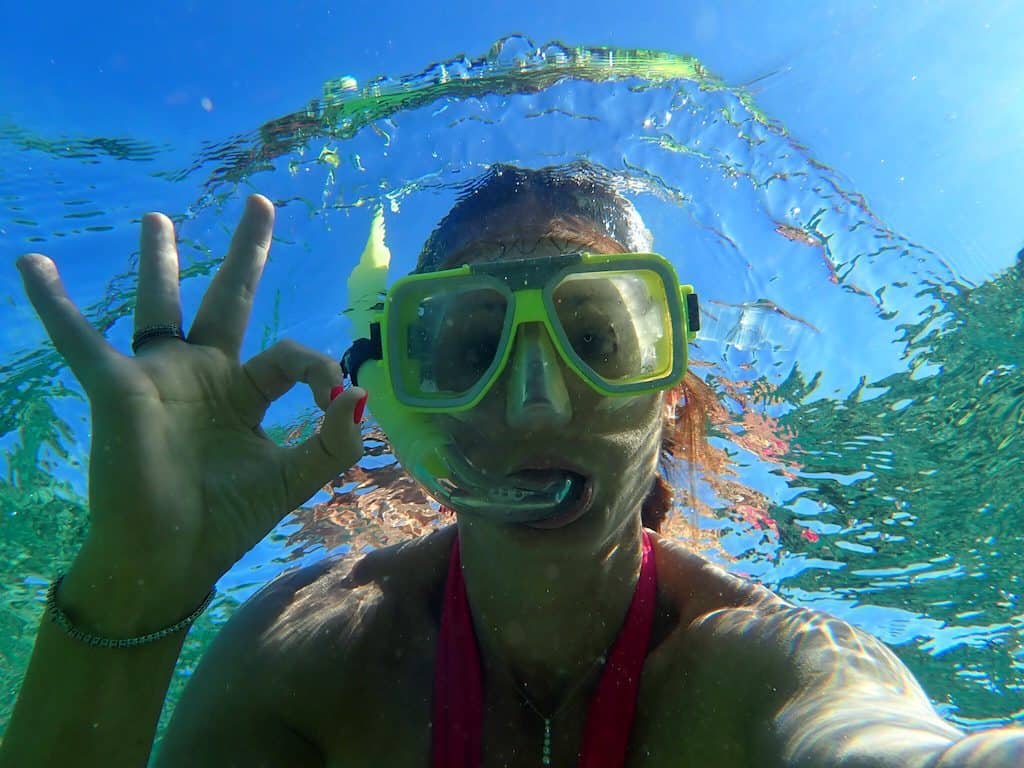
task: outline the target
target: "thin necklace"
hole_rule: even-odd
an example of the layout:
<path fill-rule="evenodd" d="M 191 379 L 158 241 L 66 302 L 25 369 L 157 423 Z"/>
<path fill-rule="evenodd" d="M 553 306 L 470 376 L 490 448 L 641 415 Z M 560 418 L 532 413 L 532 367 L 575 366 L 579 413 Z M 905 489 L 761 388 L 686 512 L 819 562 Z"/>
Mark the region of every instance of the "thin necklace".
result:
<path fill-rule="evenodd" d="M 525 692 L 525 687 L 509 673 L 521 697 L 531 710 L 544 721 L 544 734 L 541 757 L 541 766 L 551 766 L 551 744 L 552 722 L 565 708 L 572 699 L 574 695 L 591 675 L 594 666 L 599 663 L 604 664 L 607 655 L 603 654 L 585 667 L 585 673 L 569 690 L 564 696 L 557 709 L 549 716 L 540 711 Z"/>

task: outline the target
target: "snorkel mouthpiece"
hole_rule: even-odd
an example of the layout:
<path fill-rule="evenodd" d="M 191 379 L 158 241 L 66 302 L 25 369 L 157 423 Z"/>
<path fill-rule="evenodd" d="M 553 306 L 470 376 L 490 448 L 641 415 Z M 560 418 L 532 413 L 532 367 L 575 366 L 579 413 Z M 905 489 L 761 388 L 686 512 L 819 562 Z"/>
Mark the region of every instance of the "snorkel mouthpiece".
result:
<path fill-rule="evenodd" d="M 475 467 L 457 450 L 451 450 L 446 456 L 449 468 L 462 485 L 452 489 L 447 504 L 458 511 L 504 522 L 532 522 L 551 518 L 569 510 L 581 501 L 586 488 L 586 479 L 571 472 L 564 477 L 533 481 L 527 478 L 517 478 L 515 483 L 495 482 L 493 475 L 485 474 Z M 476 489 L 467 492 L 465 488 Z"/>
<path fill-rule="evenodd" d="M 497 478 L 472 464 L 430 415 L 410 409 L 398 401 L 394 394 L 382 360 L 371 357 L 355 363 L 357 369 L 348 371 L 353 380 L 373 394 L 369 409 L 387 436 L 397 459 L 434 499 L 456 512 L 508 523 L 531 522 L 551 518 L 569 510 L 581 500 L 586 488 L 586 479 L 572 473 L 560 478 L 536 479 L 521 477 Z M 382 323 L 386 305 L 387 278 L 391 255 L 384 241 L 385 232 L 382 208 L 378 208 L 374 214 L 369 237 L 360 259 L 347 280 L 349 308 L 346 312 L 351 322 L 353 339 L 368 340 L 375 336 L 370 326 Z"/>
<path fill-rule="evenodd" d="M 571 509 L 582 499 L 586 486 L 586 480 L 576 474 L 537 482 L 517 478 L 515 482 L 503 482 L 473 466 L 453 443 L 429 439 L 407 442 L 400 448 L 393 442 L 394 451 L 400 462 L 425 488 L 434 499 L 458 513 L 481 517 L 496 522 L 512 523 L 533 522 L 555 517 Z"/>

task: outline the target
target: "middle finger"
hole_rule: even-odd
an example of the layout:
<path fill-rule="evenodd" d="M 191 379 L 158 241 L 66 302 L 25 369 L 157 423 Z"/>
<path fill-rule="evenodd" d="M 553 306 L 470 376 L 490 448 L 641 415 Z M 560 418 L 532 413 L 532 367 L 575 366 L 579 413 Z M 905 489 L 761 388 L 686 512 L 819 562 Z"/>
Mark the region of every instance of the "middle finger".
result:
<path fill-rule="evenodd" d="M 179 280 L 179 264 L 172 223 L 164 214 L 150 213 L 143 217 L 141 230 L 139 274 L 133 330 L 137 333 L 150 326 L 170 324 L 181 326 L 181 314 Z"/>

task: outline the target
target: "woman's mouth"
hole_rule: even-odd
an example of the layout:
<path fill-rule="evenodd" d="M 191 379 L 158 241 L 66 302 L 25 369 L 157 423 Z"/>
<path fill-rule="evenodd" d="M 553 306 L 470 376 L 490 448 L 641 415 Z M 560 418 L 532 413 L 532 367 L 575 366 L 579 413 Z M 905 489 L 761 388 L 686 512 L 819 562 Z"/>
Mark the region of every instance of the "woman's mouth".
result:
<path fill-rule="evenodd" d="M 568 488 L 569 497 L 556 506 L 561 510 L 545 518 L 522 521 L 526 525 L 539 529 L 552 529 L 566 526 L 583 516 L 591 504 L 593 493 L 593 482 L 591 478 L 559 459 L 535 459 L 532 466 L 526 466 L 506 476 L 514 482 L 537 488 Z"/>
<path fill-rule="evenodd" d="M 578 496 L 576 502 L 571 504 L 568 508 L 552 517 L 524 523 L 526 525 L 533 528 L 546 530 L 564 527 L 581 518 L 589 508 L 593 498 L 593 485 L 590 479 L 577 475 L 584 483 L 583 490 Z M 559 478 L 571 473 L 561 470 L 530 470 L 538 480 L 543 478 L 548 481 Z"/>

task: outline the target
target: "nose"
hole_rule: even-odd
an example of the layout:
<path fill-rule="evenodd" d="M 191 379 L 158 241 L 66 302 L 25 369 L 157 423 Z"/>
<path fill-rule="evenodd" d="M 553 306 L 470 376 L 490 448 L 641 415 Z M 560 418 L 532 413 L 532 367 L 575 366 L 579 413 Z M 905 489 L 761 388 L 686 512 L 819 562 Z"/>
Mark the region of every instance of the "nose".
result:
<path fill-rule="evenodd" d="M 562 372 L 559 357 L 543 324 L 539 323 L 530 323 L 519 326 L 510 364 L 507 389 L 506 416 L 509 426 L 531 429 L 565 427 L 572 418 L 571 403 Z"/>

